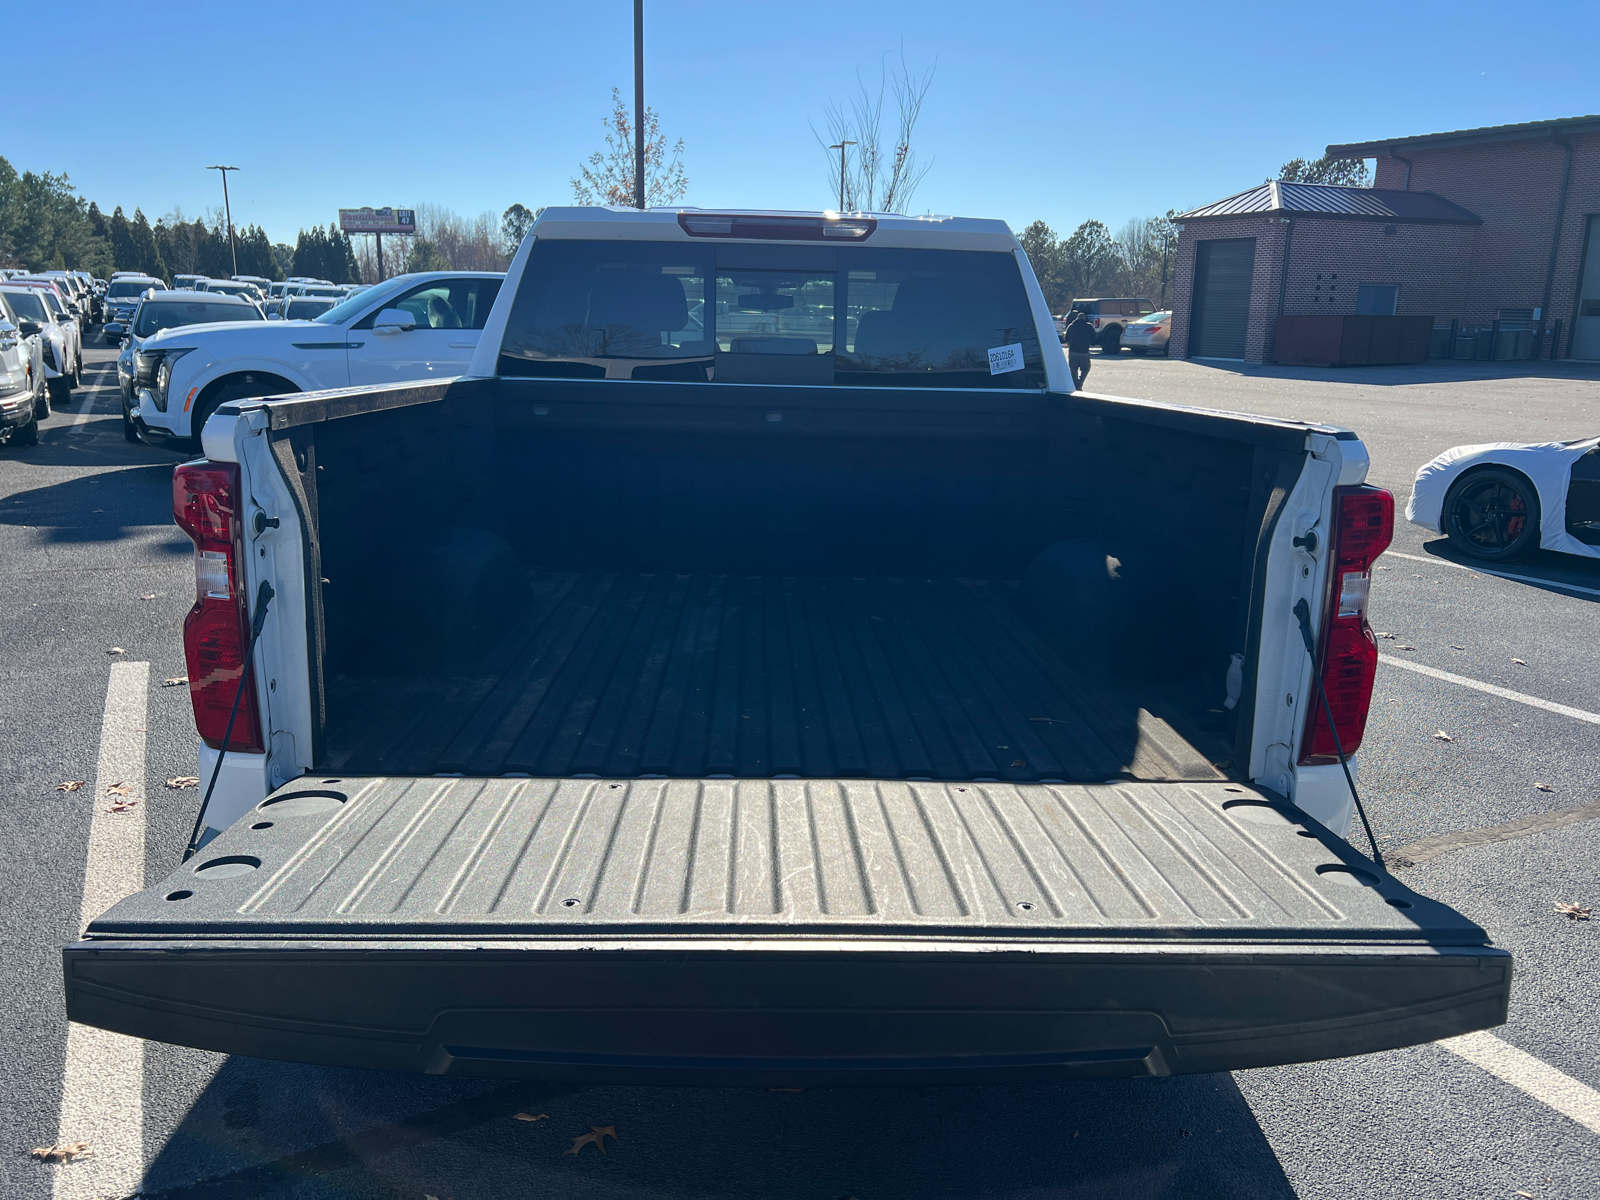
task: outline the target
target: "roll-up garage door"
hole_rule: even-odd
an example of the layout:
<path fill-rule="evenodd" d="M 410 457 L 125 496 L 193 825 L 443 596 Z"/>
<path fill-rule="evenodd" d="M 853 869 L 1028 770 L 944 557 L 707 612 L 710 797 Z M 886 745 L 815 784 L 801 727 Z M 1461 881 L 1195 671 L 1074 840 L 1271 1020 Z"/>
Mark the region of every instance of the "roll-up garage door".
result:
<path fill-rule="evenodd" d="M 1197 246 L 1189 351 L 1191 357 L 1244 359 L 1254 257 L 1255 238 L 1200 241 Z"/>

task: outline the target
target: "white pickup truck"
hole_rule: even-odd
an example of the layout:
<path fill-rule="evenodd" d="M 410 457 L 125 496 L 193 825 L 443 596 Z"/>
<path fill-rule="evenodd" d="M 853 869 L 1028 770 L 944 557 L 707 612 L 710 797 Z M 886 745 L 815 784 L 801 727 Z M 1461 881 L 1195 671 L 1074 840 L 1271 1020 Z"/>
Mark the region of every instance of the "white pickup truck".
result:
<path fill-rule="evenodd" d="M 176 470 L 175 516 L 196 543 L 197 600 L 183 631 L 209 804 L 203 848 L 158 885 L 113 907 L 63 952 L 70 1019 L 148 1038 L 261 1057 L 441 1073 L 600 1081 L 765 1085 L 1053 1080 L 1222 1070 L 1361 1053 L 1485 1028 L 1504 1021 L 1512 963 L 1472 921 L 1410 889 L 1346 843 L 1352 803 L 1332 734 L 1352 754 L 1361 741 L 1378 655 L 1365 615 L 1371 565 L 1392 534 L 1392 498 L 1364 483 L 1368 456 L 1354 433 L 1319 425 L 1075 392 L 1029 261 L 1000 221 L 771 213 L 549 208 L 520 247 L 463 378 L 229 401 L 204 424 L 203 457 Z M 1330 699 L 1325 718 L 1296 609 L 1301 606 Z"/>
<path fill-rule="evenodd" d="M 134 363 L 138 404 L 133 420 L 140 437 L 151 444 L 194 441 L 211 413 L 228 400 L 326 389 L 453 377 L 465 372 L 505 276 L 498 273 L 451 271 L 398 276 L 350 298 L 311 320 L 187 327 L 158 334 L 143 343 Z"/>

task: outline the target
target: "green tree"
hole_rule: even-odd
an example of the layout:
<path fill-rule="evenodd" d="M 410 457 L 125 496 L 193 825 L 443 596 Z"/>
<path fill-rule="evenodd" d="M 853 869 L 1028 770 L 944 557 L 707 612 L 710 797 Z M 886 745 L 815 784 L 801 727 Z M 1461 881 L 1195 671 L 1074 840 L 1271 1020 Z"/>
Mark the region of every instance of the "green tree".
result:
<path fill-rule="evenodd" d="M 299 233 L 293 259 L 291 274 L 297 276 L 333 279 L 328 272 L 328 253 L 330 245 L 327 233 L 321 225 L 315 225 L 309 231 L 302 229 Z"/>
<path fill-rule="evenodd" d="M 292 267 L 294 248 L 284 243 L 274 243 L 271 248 L 277 272 L 272 278 L 281 280 L 288 275 Z"/>
<path fill-rule="evenodd" d="M 109 223 L 111 248 L 113 257 L 114 271 L 137 271 L 141 269 L 138 263 L 138 251 L 134 244 L 131 224 L 123 213 L 121 206 L 116 206 Z"/>
<path fill-rule="evenodd" d="M 206 277 L 228 279 L 234 272 L 232 251 L 225 226 L 220 224 L 204 233 L 204 238 L 199 247 L 198 272 Z M 197 220 L 203 231 L 205 226 Z"/>
<path fill-rule="evenodd" d="M 508 258 L 515 253 L 535 221 L 535 214 L 520 203 L 514 203 L 502 214 L 501 227 L 504 252 Z"/>
<path fill-rule="evenodd" d="M 349 236 L 330 223 L 324 265 L 327 269 L 324 277 L 339 284 L 360 282 L 360 272 L 353 244 Z"/>
<path fill-rule="evenodd" d="M 450 262 L 430 240 L 418 236 L 413 241 L 406 259 L 405 271 L 408 273 L 450 270 Z"/>
<path fill-rule="evenodd" d="M 149 222 L 137 206 L 130 229 L 130 235 L 138 265 L 134 268 L 152 277 L 168 281 L 168 273 Z"/>
<path fill-rule="evenodd" d="M 1104 223 L 1092 218 L 1082 223 L 1062 245 L 1063 270 L 1064 280 L 1073 298 L 1118 294 L 1122 286 L 1123 263 L 1119 248 Z"/>
<path fill-rule="evenodd" d="M 1317 159 L 1296 158 L 1282 165 L 1278 174 L 1278 181 L 1358 187 L 1370 186 L 1371 179 L 1365 160 L 1359 159 L 1333 159 L 1325 154 Z"/>
<path fill-rule="evenodd" d="M 1063 246 L 1054 231 L 1042 220 L 1036 220 L 1024 230 L 1019 239 L 1038 280 L 1047 305 L 1053 314 L 1064 313 L 1072 298 L 1066 285 Z"/>

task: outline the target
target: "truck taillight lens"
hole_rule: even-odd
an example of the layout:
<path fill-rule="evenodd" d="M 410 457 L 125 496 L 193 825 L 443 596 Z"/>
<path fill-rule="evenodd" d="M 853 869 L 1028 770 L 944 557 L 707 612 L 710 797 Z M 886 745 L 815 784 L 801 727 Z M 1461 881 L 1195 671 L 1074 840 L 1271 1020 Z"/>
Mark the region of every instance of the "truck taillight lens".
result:
<path fill-rule="evenodd" d="M 1378 648 L 1366 617 L 1372 566 L 1393 539 L 1394 496 L 1384 489 L 1363 485 L 1335 489 L 1331 544 L 1328 551 L 1332 568 L 1319 652 L 1319 665 L 1340 744 L 1348 757 L 1362 744 L 1378 662 Z M 1338 761 L 1334 738 L 1319 696 L 1311 699 L 1300 764 L 1313 765 Z"/>
<path fill-rule="evenodd" d="M 213 749 L 221 748 L 235 697 L 247 669 L 244 655 L 249 644 L 249 616 L 242 576 L 243 542 L 240 518 L 240 474 L 238 465 L 200 460 L 179 466 L 174 472 L 173 505 L 176 523 L 195 541 L 196 601 L 184 620 L 184 647 L 196 725 L 201 738 Z M 254 684 L 246 683 L 227 749 L 260 753 L 263 748 Z"/>

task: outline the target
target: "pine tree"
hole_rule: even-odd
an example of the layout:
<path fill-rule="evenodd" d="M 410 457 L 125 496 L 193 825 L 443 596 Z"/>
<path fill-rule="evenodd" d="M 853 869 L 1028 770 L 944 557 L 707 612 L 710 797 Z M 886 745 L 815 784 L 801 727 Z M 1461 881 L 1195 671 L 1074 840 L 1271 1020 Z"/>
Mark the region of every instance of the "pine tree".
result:
<path fill-rule="evenodd" d="M 206 232 L 201 246 L 199 268 L 201 273 L 208 277 L 226 279 L 233 273 L 231 250 L 225 227 L 219 223 L 218 227 Z"/>
<path fill-rule="evenodd" d="M 154 278 L 167 280 L 167 268 L 156 242 L 150 224 L 140 208 L 136 208 L 131 228 L 131 236 L 138 263 L 136 269 Z"/>
<path fill-rule="evenodd" d="M 140 269 L 137 262 L 137 250 L 133 242 L 131 226 L 119 205 L 112 214 L 109 225 L 114 271 L 135 271 Z"/>

